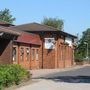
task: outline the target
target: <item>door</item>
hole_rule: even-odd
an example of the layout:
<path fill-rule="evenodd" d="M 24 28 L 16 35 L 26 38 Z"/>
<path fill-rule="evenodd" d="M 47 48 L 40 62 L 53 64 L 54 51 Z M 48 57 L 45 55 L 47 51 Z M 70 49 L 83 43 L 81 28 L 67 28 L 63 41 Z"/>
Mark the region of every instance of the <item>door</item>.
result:
<path fill-rule="evenodd" d="M 64 60 L 65 56 L 64 47 L 63 45 L 59 45 L 58 52 L 58 68 L 64 68 Z"/>
<path fill-rule="evenodd" d="M 30 69 L 30 48 L 25 46 L 21 46 L 19 50 L 19 64 L 23 67 L 27 69 Z"/>
<path fill-rule="evenodd" d="M 30 48 L 28 47 L 23 48 L 25 49 L 25 59 L 24 57 L 25 61 L 25 67 L 28 69 L 30 69 Z"/>
<path fill-rule="evenodd" d="M 24 59 L 25 57 L 25 53 L 24 46 L 20 46 L 19 51 L 19 64 L 23 67 L 25 67 L 25 63 Z"/>
<path fill-rule="evenodd" d="M 13 64 L 18 64 L 18 46 L 13 46 L 12 51 L 12 56 Z"/>
<path fill-rule="evenodd" d="M 39 69 L 39 49 L 37 48 L 32 48 L 31 51 L 31 69 Z"/>

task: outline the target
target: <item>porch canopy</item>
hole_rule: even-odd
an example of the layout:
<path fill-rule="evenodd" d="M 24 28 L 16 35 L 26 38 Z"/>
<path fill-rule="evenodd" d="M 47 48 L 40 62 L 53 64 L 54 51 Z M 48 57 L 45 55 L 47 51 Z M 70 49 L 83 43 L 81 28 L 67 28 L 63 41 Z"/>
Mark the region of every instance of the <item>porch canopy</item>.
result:
<path fill-rule="evenodd" d="M 23 32 L 20 33 L 22 34 L 18 37 L 16 38 L 18 39 L 14 40 L 16 42 L 29 44 L 40 45 L 41 45 L 41 41 L 39 35 L 31 33 Z"/>
<path fill-rule="evenodd" d="M 20 34 L 20 32 L 15 31 L 7 27 L 1 26 L 0 27 L 0 38 L 11 39 L 13 39 L 14 36 L 19 36 Z"/>

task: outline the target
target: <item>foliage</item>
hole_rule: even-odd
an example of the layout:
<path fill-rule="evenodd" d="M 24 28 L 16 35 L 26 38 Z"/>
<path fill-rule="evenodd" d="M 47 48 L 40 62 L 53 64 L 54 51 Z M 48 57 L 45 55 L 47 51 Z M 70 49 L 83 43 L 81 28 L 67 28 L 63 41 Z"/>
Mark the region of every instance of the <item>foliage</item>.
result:
<path fill-rule="evenodd" d="M 63 24 L 64 26 L 63 20 L 56 18 L 47 18 L 45 17 L 41 23 L 45 25 L 51 26 L 58 29 L 59 30 L 63 30 Z"/>
<path fill-rule="evenodd" d="M 29 75 L 28 71 L 23 68 L 19 65 L 0 65 L 0 90 L 1 90 L 2 87 L 6 87 L 11 85 L 14 84 L 18 85 L 20 82 L 21 81 L 27 78 L 28 78 Z"/>
<path fill-rule="evenodd" d="M 78 45 L 75 51 L 75 59 L 82 59 L 82 60 L 86 58 L 87 54 L 87 44 L 86 46 L 85 42 L 88 43 L 88 51 L 89 55 L 88 55 L 90 58 L 90 52 L 89 54 L 90 50 L 90 28 L 87 29 L 87 30 L 83 32 L 82 38 L 79 40 Z"/>
<path fill-rule="evenodd" d="M 5 9 L 0 11 L 0 20 L 8 22 L 12 24 L 13 22 L 14 20 L 15 22 L 15 18 L 10 14 L 10 10 L 5 8 Z"/>

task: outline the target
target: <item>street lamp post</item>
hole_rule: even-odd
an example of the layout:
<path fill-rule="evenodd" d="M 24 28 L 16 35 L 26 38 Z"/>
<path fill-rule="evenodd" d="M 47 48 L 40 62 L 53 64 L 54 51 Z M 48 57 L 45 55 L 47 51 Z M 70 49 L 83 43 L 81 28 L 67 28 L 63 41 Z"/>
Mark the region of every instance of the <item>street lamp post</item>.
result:
<path fill-rule="evenodd" d="M 83 43 L 87 45 L 87 49 L 86 52 L 87 50 L 86 54 L 87 52 L 86 58 L 88 61 L 89 62 L 88 50 L 88 43 L 86 42 Z"/>

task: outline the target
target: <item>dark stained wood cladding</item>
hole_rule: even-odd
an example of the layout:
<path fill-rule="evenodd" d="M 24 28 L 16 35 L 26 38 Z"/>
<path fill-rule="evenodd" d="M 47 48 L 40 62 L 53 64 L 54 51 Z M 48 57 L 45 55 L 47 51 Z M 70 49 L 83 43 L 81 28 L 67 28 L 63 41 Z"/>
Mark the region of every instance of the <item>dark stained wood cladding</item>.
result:
<path fill-rule="evenodd" d="M 11 41 L 14 37 L 14 39 L 18 37 L 11 34 L 4 33 L 1 37 L 0 35 L 0 38 L 4 39 L 2 38 L 7 39 L 11 39 Z"/>
<path fill-rule="evenodd" d="M 11 58 L 12 56 L 12 41 L 8 39 L 1 39 L 0 37 L 0 64 L 11 64 L 12 62 Z"/>

